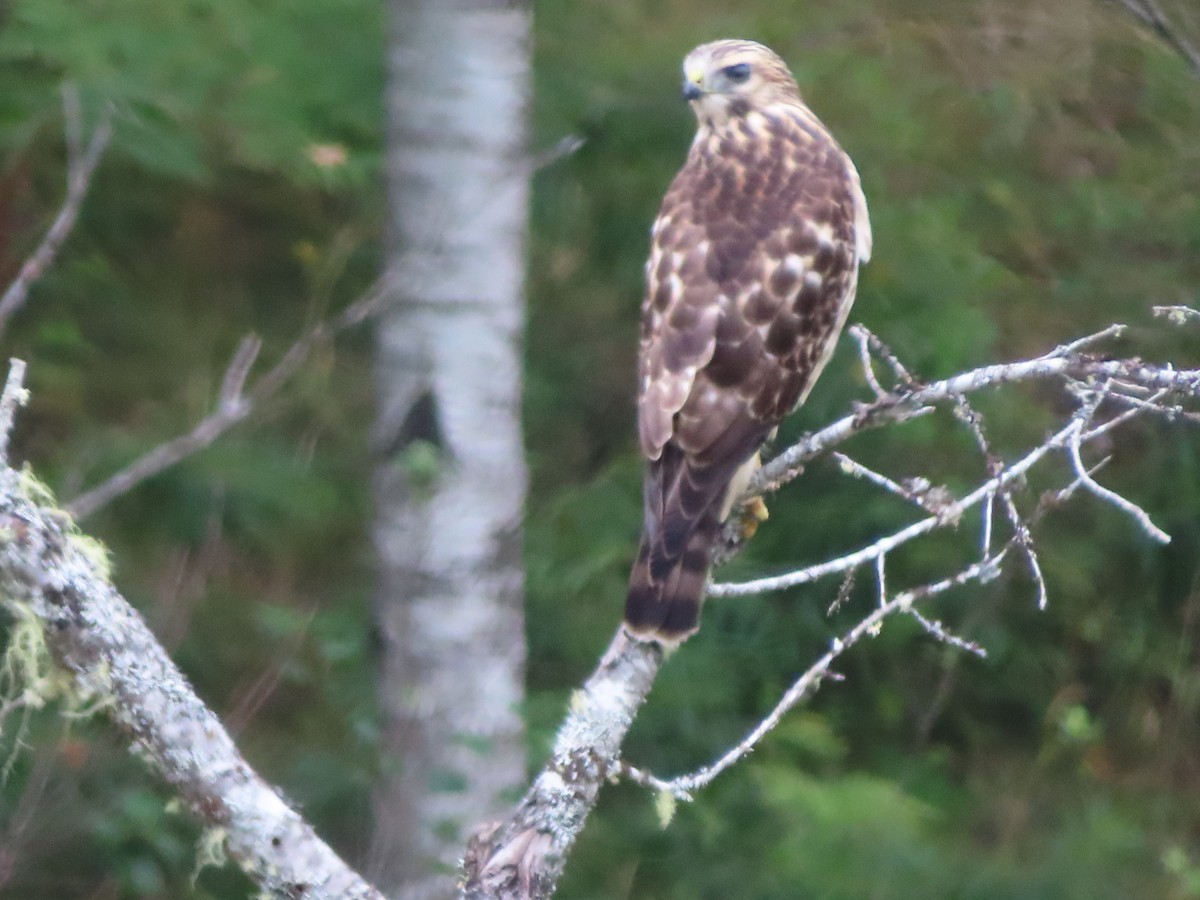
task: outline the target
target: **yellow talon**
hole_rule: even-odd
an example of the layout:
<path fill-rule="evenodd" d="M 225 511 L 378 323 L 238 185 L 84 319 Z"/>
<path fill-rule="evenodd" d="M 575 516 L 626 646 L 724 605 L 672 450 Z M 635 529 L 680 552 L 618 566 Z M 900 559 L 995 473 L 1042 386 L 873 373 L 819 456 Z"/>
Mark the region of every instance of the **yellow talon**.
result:
<path fill-rule="evenodd" d="M 750 500 L 743 506 L 741 516 L 741 530 L 743 538 L 747 540 L 753 537 L 757 531 L 760 524 L 769 518 L 769 510 L 761 497 L 757 497 Z"/>

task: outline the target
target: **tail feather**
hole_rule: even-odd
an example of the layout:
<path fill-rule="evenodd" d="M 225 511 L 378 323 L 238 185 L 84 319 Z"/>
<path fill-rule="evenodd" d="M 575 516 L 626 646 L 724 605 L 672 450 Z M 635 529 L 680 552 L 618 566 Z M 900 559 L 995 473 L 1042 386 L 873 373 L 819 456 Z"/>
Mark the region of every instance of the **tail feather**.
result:
<path fill-rule="evenodd" d="M 642 540 L 630 578 L 625 617 L 629 631 L 647 639 L 677 643 L 698 629 L 700 609 L 715 548 L 719 538 L 726 498 L 733 479 L 743 464 L 754 457 L 771 426 L 742 417 L 717 434 L 702 453 L 689 454 L 673 439 L 662 448 L 659 458 L 649 461 L 644 484 L 644 524 Z"/>
<path fill-rule="evenodd" d="M 698 629 L 701 604 L 705 590 L 714 547 L 719 536 L 720 524 L 715 512 L 711 510 L 704 513 L 689 536 L 683 552 L 674 558 L 660 577 L 651 572 L 652 552 L 644 536 L 631 574 L 625 609 L 625 626 L 639 637 L 677 644 Z"/>

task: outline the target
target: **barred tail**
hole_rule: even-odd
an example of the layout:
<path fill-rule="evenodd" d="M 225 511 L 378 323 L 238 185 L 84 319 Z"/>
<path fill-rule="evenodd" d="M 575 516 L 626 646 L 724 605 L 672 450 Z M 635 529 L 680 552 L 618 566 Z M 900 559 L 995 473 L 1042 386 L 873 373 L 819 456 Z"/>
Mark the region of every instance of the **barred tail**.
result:
<path fill-rule="evenodd" d="M 628 630 L 639 638 L 670 644 L 678 644 L 698 629 L 700 612 L 714 549 L 720 534 L 720 522 L 715 509 L 710 509 L 701 516 L 688 536 L 683 552 L 663 565 L 652 566 L 652 552 L 648 536 L 644 535 L 631 573 L 625 608 L 625 623 Z"/>

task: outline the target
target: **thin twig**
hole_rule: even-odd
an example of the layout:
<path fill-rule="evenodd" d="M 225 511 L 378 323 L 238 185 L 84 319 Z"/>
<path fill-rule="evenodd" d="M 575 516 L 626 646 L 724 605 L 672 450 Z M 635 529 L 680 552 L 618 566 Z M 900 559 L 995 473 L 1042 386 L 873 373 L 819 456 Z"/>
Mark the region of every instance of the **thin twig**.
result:
<path fill-rule="evenodd" d="M 905 392 L 893 392 L 816 432 L 805 436 L 767 463 L 756 473 L 742 499 L 774 491 L 794 478 L 804 463 L 827 452 L 859 432 L 910 419 L 931 411 L 931 404 L 944 403 L 956 396 L 1023 381 L 1060 379 L 1067 376 L 1085 379 L 1123 378 L 1148 390 L 1164 389 L 1191 397 L 1200 397 L 1200 369 L 1175 369 L 1169 366 L 1157 366 L 1134 359 L 1102 360 L 1072 355 L 1058 356 L 1048 355 L 1029 360 L 985 366 Z"/>
<path fill-rule="evenodd" d="M 1161 305 L 1152 307 L 1152 313 L 1157 316 L 1164 317 L 1174 324 L 1181 325 L 1191 321 L 1200 320 L 1200 310 L 1184 305 Z"/>
<path fill-rule="evenodd" d="M 992 541 L 994 504 L 995 492 L 989 492 L 984 499 L 981 528 L 981 558 L 987 558 L 990 554 Z"/>
<path fill-rule="evenodd" d="M 1029 529 L 1018 510 L 1011 490 L 1006 487 L 998 491 L 1002 506 L 1013 530 L 1014 539 L 1026 561 L 1027 566 L 1037 588 L 1037 605 L 1039 610 L 1044 610 L 1048 602 L 1048 591 L 1037 554 L 1032 541 Z M 993 479 L 1003 472 L 1003 464 L 986 437 L 983 417 L 969 402 L 965 396 L 959 394 L 954 400 L 954 414 L 968 429 L 975 439 L 977 446 L 984 458 L 988 473 Z M 1111 333 L 1121 326 L 1113 326 L 1098 334 L 1078 341 L 1068 347 L 1082 346 L 1083 342 Z"/>
<path fill-rule="evenodd" d="M 868 333 L 865 328 L 855 325 L 848 330 L 858 344 L 860 360 L 866 382 L 878 399 L 888 394 L 881 385 L 875 373 L 871 356 Z"/>
<path fill-rule="evenodd" d="M 880 554 L 875 561 L 876 578 L 878 594 L 878 607 L 884 607 L 887 603 L 886 564 L 886 554 Z"/>
<path fill-rule="evenodd" d="M 861 324 L 854 324 L 849 330 L 852 335 L 859 342 L 861 347 L 868 348 L 884 360 L 892 370 L 900 384 L 907 388 L 915 387 L 917 381 L 908 369 L 901 362 L 893 350 L 881 339 L 865 326 Z M 864 349 L 860 351 L 869 357 L 868 349 Z"/>
<path fill-rule="evenodd" d="M 1130 409 L 1125 411 L 1098 425 L 1083 431 L 1081 435 L 1081 443 L 1087 443 L 1095 438 L 1111 431 L 1148 410 L 1148 407 L 1142 404 L 1136 404 Z M 1124 394 L 1120 394 L 1109 391 L 1102 395 L 1101 400 L 1105 397 L 1123 400 L 1132 400 L 1137 398 L 1131 398 Z M 1166 389 L 1154 393 L 1151 397 L 1150 403 L 1165 396 L 1169 393 Z"/>
<path fill-rule="evenodd" d="M 55 219 L 37 247 L 20 268 L 17 276 L 0 299 L 0 335 L 4 332 L 10 319 L 26 302 L 30 288 L 44 273 L 55 258 L 61 246 L 74 227 L 91 182 L 92 176 L 111 138 L 111 115 L 107 110 L 91 134 L 86 150 L 81 155 L 69 150 L 69 156 L 73 157 L 69 163 L 67 177 L 68 187 L 66 197 Z M 69 91 L 64 93 L 64 100 L 69 146 L 72 140 L 72 110 Z"/>
<path fill-rule="evenodd" d="M 1171 539 L 1169 535 L 1153 523 L 1148 514 L 1141 507 L 1119 494 L 1099 484 L 1089 473 L 1082 460 L 1080 447 L 1081 441 L 1079 431 L 1072 433 L 1068 446 L 1069 454 L 1077 475 L 1081 480 L 1082 486 L 1099 498 L 1116 506 L 1130 515 L 1153 540 L 1163 544 L 1169 543 Z"/>
<path fill-rule="evenodd" d="M 877 635 L 884 619 L 897 612 L 909 612 L 915 603 L 944 592 L 954 587 L 982 578 L 989 578 L 1002 563 L 1006 550 L 996 556 L 978 562 L 943 580 L 902 592 L 884 604 L 879 606 L 840 637 L 833 639 L 829 649 L 797 679 L 768 715 L 736 745 L 714 762 L 690 774 L 667 780 L 656 780 L 656 789 L 669 791 L 681 800 L 689 799 L 693 792 L 708 785 L 719 775 L 747 755 L 781 720 L 785 714 L 818 688 L 828 676 L 835 660 L 864 637 Z"/>
<path fill-rule="evenodd" d="M 1072 422 L 1014 464 L 1004 469 L 1000 475 L 990 479 L 960 500 L 950 504 L 941 513 L 919 521 L 844 556 L 781 575 L 735 583 L 715 583 L 710 586 L 709 595 L 715 597 L 742 596 L 785 589 L 814 581 L 832 574 L 844 572 L 870 562 L 915 538 L 958 521 L 964 512 L 978 504 L 990 493 L 994 493 L 1021 477 L 1051 451 L 1066 445 L 1070 438 L 1082 426 L 1077 420 Z"/>
<path fill-rule="evenodd" d="M 1160 399 L 1168 393 L 1164 391 L 1157 392 L 1148 399 L 1143 399 L 1123 393 L 1112 391 L 1107 396 L 1114 401 L 1123 403 L 1134 407 L 1138 407 L 1172 422 L 1180 419 L 1195 423 L 1200 423 L 1200 413 L 1186 409 L 1180 404 L 1165 405 L 1157 402 L 1156 398 Z"/>
<path fill-rule="evenodd" d="M 838 591 L 834 599 L 827 608 L 826 613 L 826 617 L 831 616 L 841 608 L 849 598 L 855 584 L 857 572 L 855 569 L 850 569 L 845 574 Z"/>
<path fill-rule="evenodd" d="M 262 340 L 256 335 L 247 335 L 240 343 L 226 370 L 219 395 L 218 409 L 231 410 L 240 406 L 244 401 L 243 392 L 246 380 L 262 348 Z"/>
<path fill-rule="evenodd" d="M 1121 336 L 1129 327 L 1123 324 L 1115 323 L 1099 331 L 1059 346 L 1046 355 L 1050 358 L 1061 358 L 1075 354 L 1085 348 L 1102 341 Z"/>
<path fill-rule="evenodd" d="M 1118 0 L 1134 17 L 1152 29 L 1190 64 L 1196 76 L 1200 78 L 1200 51 L 1174 26 L 1157 5 L 1155 0 Z"/>
<path fill-rule="evenodd" d="M 674 782 L 662 779 L 647 771 L 634 766 L 623 759 L 620 764 L 620 777 L 633 783 L 664 793 L 670 794 L 679 800 L 690 802 L 694 799 L 691 793 L 678 787 Z"/>
<path fill-rule="evenodd" d="M 247 391 L 245 382 L 262 346 L 256 336 L 243 339 L 227 367 L 215 411 L 195 424 L 189 431 L 154 447 L 97 486 L 86 491 L 66 503 L 65 508 L 79 521 L 148 479 L 207 447 L 232 427 L 244 420 L 262 403 L 273 396 L 296 372 L 314 349 L 348 328 L 358 324 L 376 313 L 389 295 L 391 280 L 385 277 L 339 314 L 314 326 L 292 345 L 276 363 L 256 380 Z"/>
<path fill-rule="evenodd" d="M 969 653 L 982 659 L 987 657 L 987 650 L 976 642 L 961 637 L 951 632 L 941 621 L 928 619 L 915 608 L 908 609 L 908 614 L 914 618 L 926 632 L 939 641 Z"/>
<path fill-rule="evenodd" d="M 897 482 L 887 476 L 875 471 L 840 452 L 835 451 L 830 455 L 843 472 L 852 477 L 868 481 L 930 513 L 937 513 L 944 505 L 942 498 L 944 491 L 939 490 L 936 495 L 938 499 L 932 499 L 931 495 L 933 490 L 925 479 L 917 480 L 918 488 L 906 485 Z"/>

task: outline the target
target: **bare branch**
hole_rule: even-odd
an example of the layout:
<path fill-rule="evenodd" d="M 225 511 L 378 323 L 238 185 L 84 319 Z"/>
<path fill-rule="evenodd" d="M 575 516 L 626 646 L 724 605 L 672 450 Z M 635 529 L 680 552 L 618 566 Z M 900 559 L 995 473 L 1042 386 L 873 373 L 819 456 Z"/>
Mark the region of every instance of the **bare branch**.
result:
<path fill-rule="evenodd" d="M 207 447 L 232 427 L 249 417 L 256 407 L 273 396 L 299 369 L 314 349 L 375 314 L 389 295 L 391 280 L 385 277 L 339 314 L 314 326 L 295 342 L 274 365 L 259 377 L 249 389 L 245 389 L 245 382 L 261 348 L 261 341 L 254 335 L 243 339 L 227 367 L 215 411 L 197 423 L 187 432 L 156 446 L 97 486 L 82 493 L 65 504 L 67 511 L 79 521 L 148 479 Z"/>
<path fill-rule="evenodd" d="M 85 150 L 81 154 L 70 146 L 77 141 L 77 99 L 70 89 L 64 89 L 64 99 L 69 163 L 67 176 L 68 188 L 64 202 L 50 227 L 37 247 L 20 268 L 17 276 L 0 299 L 0 335 L 4 331 L 12 315 L 24 305 L 31 287 L 46 271 L 74 226 L 90 185 L 92 176 L 111 138 L 111 116 L 107 111 L 93 131 Z"/>
<path fill-rule="evenodd" d="M 1009 486 L 1037 463 L 1052 449 L 1070 448 L 1073 440 L 1077 445 L 1104 433 L 1118 420 L 1124 421 L 1138 410 L 1129 410 L 1112 420 L 1088 431 L 1086 427 L 1097 407 L 1092 404 L 1063 429 L 1008 468 L 1002 468 L 997 474 L 959 501 L 947 504 L 938 513 L 844 556 L 788 573 L 739 583 L 715 583 L 710 586 L 709 595 L 715 597 L 746 595 L 789 588 L 852 569 L 872 561 L 905 543 L 939 528 L 957 523 L 965 511 L 997 492 L 1002 497 Z M 1043 358 L 1030 362 L 1054 366 L 1069 364 L 1109 375 L 1121 373 L 1136 375 L 1136 381 L 1149 385 L 1172 384 L 1180 391 L 1194 396 L 1200 393 L 1200 370 L 1152 369 L 1136 361 L 1102 362 Z M 1165 536 L 1135 504 L 1120 497 L 1120 503 L 1112 499 L 1118 495 L 1085 478 L 1083 485 L 1137 518 L 1149 535 L 1161 542 Z M 957 396 L 951 388 L 957 384 L 973 384 L 972 372 L 922 389 L 910 402 L 932 399 L 935 390 L 947 397 Z M 786 456 L 802 444 L 812 448 L 854 417 L 848 417 L 788 450 Z M 1032 573 L 1039 587 L 1039 604 L 1045 603 L 1044 582 L 1040 567 L 1031 550 L 1027 555 Z M 1028 533 L 1014 507 L 1011 513 L 1018 536 Z M 1041 367 L 1019 362 L 1013 366 L 1037 377 Z M 982 380 L 1006 380 L 1006 374 L 993 372 Z M 1087 473 L 1080 461 L 1076 467 L 1081 474 Z M 852 420 L 846 427 L 853 428 Z"/>
<path fill-rule="evenodd" d="M 855 325 L 848 330 L 858 344 L 860 360 L 866 382 L 877 398 L 883 397 L 887 393 L 880 384 L 875 373 L 871 356 L 868 333 L 865 328 Z"/>
<path fill-rule="evenodd" d="M 870 482 L 912 503 L 927 512 L 938 514 L 943 507 L 947 493 L 944 488 L 936 488 L 925 479 L 907 479 L 908 484 L 902 484 L 882 474 L 871 469 L 840 452 L 835 451 L 830 456 L 847 475 Z"/>
<path fill-rule="evenodd" d="M 861 324 L 855 324 L 850 327 L 849 332 L 860 345 L 860 353 L 869 359 L 869 353 L 874 352 L 887 363 L 902 386 L 911 388 L 917 385 L 917 381 L 907 368 L 901 363 L 898 357 L 889 346 L 865 326 Z"/>
<path fill-rule="evenodd" d="M 1038 591 L 1037 605 L 1040 610 L 1044 610 L 1048 602 L 1048 591 L 1034 545 L 1027 525 L 1019 513 L 1011 491 L 1006 487 L 998 491 L 1002 504 L 1013 531 L 1015 541 L 1021 550 Z M 954 401 L 954 414 L 971 432 L 984 459 L 989 474 L 994 478 L 1002 473 L 1003 465 L 999 457 L 992 448 L 985 434 L 983 417 L 970 404 L 965 396 L 959 394 Z M 1102 332 L 1065 346 L 1069 348 L 1076 348 L 1114 332 L 1124 326 L 1112 326 Z M 989 518 L 988 527 L 990 532 L 991 523 Z M 1061 347 L 1054 352 L 1065 349 Z"/>
<path fill-rule="evenodd" d="M 842 583 L 834 599 L 827 608 L 826 615 L 831 616 L 843 606 L 849 598 L 855 584 L 857 571 L 854 569 L 850 569 L 845 574 L 843 578 Z"/>
<path fill-rule="evenodd" d="M 927 619 L 915 608 L 910 608 L 908 612 L 922 627 L 925 631 L 939 641 L 945 643 L 983 659 L 987 657 L 987 651 L 977 643 L 960 637 L 947 629 L 940 621 Z"/>
<path fill-rule="evenodd" d="M 919 521 L 844 556 L 781 575 L 737 583 L 713 583 L 708 590 L 711 597 L 743 596 L 789 588 L 861 566 L 918 537 L 940 528 L 957 523 L 964 512 L 1021 477 L 1052 450 L 1064 447 L 1072 434 L 1079 430 L 1080 422 L 1073 421 L 1068 425 L 997 476 L 990 479 L 960 500 L 950 504 L 940 513 Z"/>
<path fill-rule="evenodd" d="M 865 329 L 857 334 L 864 371 L 877 383 L 871 353 L 884 357 L 902 385 L 805 438 L 766 465 L 753 486 L 757 493 L 787 482 L 803 463 L 827 452 L 859 431 L 924 415 L 938 405 L 958 406 L 988 463 L 986 479 L 963 498 L 936 496 L 925 478 L 902 483 L 839 453 L 833 457 L 846 472 L 925 508 L 931 515 L 844 556 L 775 577 L 709 587 L 711 597 L 738 596 L 811 582 L 831 574 L 843 576 L 829 613 L 848 601 L 859 568 L 873 564 L 878 598 L 868 615 L 830 644 L 830 649 L 795 682 L 770 713 L 741 742 L 709 766 L 677 779 L 664 779 L 619 760 L 619 749 L 634 714 L 649 690 L 662 659 L 658 648 L 618 635 L 598 669 L 572 703 L 551 760 L 509 821 L 488 827 L 471 843 L 465 863 L 465 898 L 537 898 L 548 896 L 561 871 L 565 855 L 594 803 L 599 785 L 607 777 L 622 776 L 676 800 L 686 800 L 751 751 L 787 712 L 817 689 L 824 680 L 840 680 L 831 664 L 862 637 L 876 635 L 887 615 L 910 615 L 932 637 L 958 649 L 983 656 L 984 649 L 915 609 L 915 604 L 965 583 L 986 583 L 997 576 L 1010 551 L 1020 548 L 1044 599 L 1044 579 L 1030 537 L 1030 526 L 1086 483 L 1083 475 L 1042 499 L 1031 515 L 1021 516 L 1010 493 L 1031 469 L 1056 451 L 1070 452 L 1071 443 L 1087 443 L 1138 415 L 1153 414 L 1163 397 L 1200 398 L 1200 370 L 1178 370 L 1130 359 L 1105 361 L 1078 351 L 1121 330 L 1115 326 L 1031 360 L 984 367 L 927 385 L 918 384 L 889 350 Z M 1075 389 L 1081 405 L 1066 424 L 1007 466 L 989 445 L 981 421 L 964 397 L 989 387 L 1035 380 L 1060 381 Z M 914 539 L 938 529 L 956 527 L 969 509 L 983 507 L 979 560 L 951 576 L 889 596 L 886 567 L 887 555 Z M 1096 424 L 1103 403 L 1135 389 L 1149 398 Z M 993 554 L 993 518 L 998 497 L 1015 532 L 1004 547 Z"/>
<path fill-rule="evenodd" d="M 1048 590 L 1037 553 L 1032 540 L 1029 529 L 1017 512 L 1011 493 L 1004 493 L 1004 502 L 1007 513 L 1013 528 L 1015 541 L 1020 548 L 1025 559 L 1031 576 L 1037 588 L 1037 605 L 1039 610 L 1045 610 L 1048 603 Z"/>
<path fill-rule="evenodd" d="M 1169 535 L 1155 525 L 1145 511 L 1128 499 L 1096 482 L 1083 463 L 1080 450 L 1081 436 L 1077 430 L 1071 437 L 1069 444 L 1070 456 L 1077 475 L 1083 487 L 1099 498 L 1116 506 L 1129 514 L 1152 539 L 1163 544 L 1169 543 L 1171 539 Z"/>
<path fill-rule="evenodd" d="M 664 658 L 661 646 L 633 639 L 621 628 L 595 671 L 573 698 L 566 718 L 560 726 L 551 758 L 536 779 L 508 822 L 485 825 L 471 842 L 463 864 L 465 882 L 460 896 L 472 900 L 521 900 L 550 897 L 562 871 L 568 853 L 583 826 L 603 783 L 620 773 L 620 747 L 636 713 L 650 689 Z"/>
<path fill-rule="evenodd" d="M 8 451 L 17 410 L 28 402 L 29 393 L 24 387 L 26 365 L 23 360 L 12 358 L 10 362 L 10 368 L 0 401 L 0 465 L 8 465 Z"/>
<path fill-rule="evenodd" d="M 1200 320 L 1200 311 L 1184 305 L 1167 305 L 1163 306 L 1152 306 L 1153 315 L 1164 317 L 1174 324 L 1181 325 L 1191 321 Z"/>
<path fill-rule="evenodd" d="M 673 796 L 675 799 L 690 802 L 694 799 L 693 795 L 687 791 L 680 788 L 671 781 L 659 778 L 652 773 L 634 766 L 623 759 L 620 765 L 620 777 L 636 784 Z"/>
<path fill-rule="evenodd" d="M 1136 404 L 1131 408 L 1096 426 L 1084 430 L 1082 434 L 1082 441 L 1086 443 L 1101 435 L 1108 433 L 1128 421 L 1147 411 L 1149 407 L 1143 404 Z M 1099 397 L 1098 401 L 1107 398 L 1132 399 L 1123 394 L 1116 394 L 1109 390 Z M 1150 400 L 1160 399 L 1170 392 L 1164 390 L 1155 393 Z M 1095 405 L 1099 407 L 1099 401 Z"/>
<path fill-rule="evenodd" d="M 989 492 L 984 499 L 981 528 L 981 558 L 987 558 L 991 552 L 995 492 Z"/>
<path fill-rule="evenodd" d="M 4 604 L 14 613 L 38 618 L 54 663 L 69 675 L 72 694 L 93 710 L 103 710 L 142 759 L 183 799 L 194 815 L 222 841 L 230 857 L 265 891 L 273 896 L 363 900 L 383 900 L 383 896 L 343 863 L 288 803 L 249 767 L 218 720 L 202 703 L 138 615 L 100 571 L 101 559 L 71 527 L 62 512 L 26 495 L 20 473 L 8 466 L 0 470 L 0 527 L 6 538 L 0 545 L 0 580 L 5 586 Z"/>
<path fill-rule="evenodd" d="M 913 604 L 968 582 L 992 578 L 1002 563 L 1006 550 L 994 557 L 978 562 L 943 580 L 900 593 L 886 603 L 876 606 L 869 614 L 840 637 L 832 640 L 829 650 L 797 679 L 772 710 L 744 739 L 713 763 L 690 774 L 667 780 L 656 780 L 655 788 L 672 792 L 680 799 L 689 799 L 690 794 L 708 785 L 718 776 L 746 756 L 782 719 L 784 715 L 817 690 L 830 675 L 834 661 L 864 637 L 877 635 L 885 618 L 898 612 L 911 613 Z M 955 639 L 961 642 L 966 650 L 974 647 L 968 642 Z"/>
<path fill-rule="evenodd" d="M 163 471 L 211 444 L 223 433 L 249 415 L 251 406 L 244 403 L 233 407 L 221 409 L 199 422 L 187 433 L 160 444 L 96 487 L 84 492 L 65 504 L 66 511 L 77 520 L 83 520 L 114 499 L 128 492 L 145 480 Z"/>
<path fill-rule="evenodd" d="M 1111 392 L 1106 396 L 1113 400 L 1128 405 L 1137 409 L 1147 411 L 1164 418 L 1168 421 L 1184 420 L 1195 423 L 1200 423 L 1200 413 L 1186 409 L 1180 404 L 1163 404 L 1157 401 L 1166 396 L 1167 392 L 1159 391 L 1146 400 L 1123 393 Z M 1110 423 L 1106 423 L 1104 427 L 1108 430 Z"/>
<path fill-rule="evenodd" d="M 1096 343 L 1123 335 L 1128 326 L 1121 324 L 1112 324 L 1099 331 L 1059 346 L 1048 354 L 1047 358 L 1062 358 L 1070 356 Z"/>
<path fill-rule="evenodd" d="M 226 370 L 219 396 L 218 410 L 231 410 L 239 406 L 244 402 L 243 393 L 245 382 L 262 348 L 262 340 L 256 335 L 247 335 L 240 343 Z"/>
<path fill-rule="evenodd" d="M 1041 381 L 1069 377 L 1081 379 L 1121 378 L 1150 390 L 1164 389 L 1192 397 L 1200 397 L 1200 369 L 1175 369 L 1169 366 L 1156 366 L 1136 360 L 1100 360 L 1078 355 L 1056 356 L 1054 352 L 1031 360 L 986 366 L 909 391 L 894 392 L 869 404 L 813 434 L 807 435 L 763 466 L 751 481 L 747 497 L 775 490 L 792 479 L 804 463 L 824 453 L 862 431 L 909 419 L 927 411 L 930 404 L 950 402 L 955 397 L 1006 384 L 1028 381 Z"/>
<path fill-rule="evenodd" d="M 1154 31 L 1189 63 L 1197 77 L 1200 77 L 1200 52 L 1178 29 L 1165 15 L 1154 0 L 1117 0 L 1120 4 L 1136 18 Z"/>

